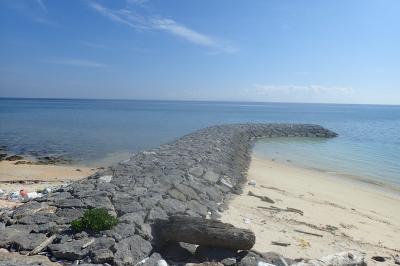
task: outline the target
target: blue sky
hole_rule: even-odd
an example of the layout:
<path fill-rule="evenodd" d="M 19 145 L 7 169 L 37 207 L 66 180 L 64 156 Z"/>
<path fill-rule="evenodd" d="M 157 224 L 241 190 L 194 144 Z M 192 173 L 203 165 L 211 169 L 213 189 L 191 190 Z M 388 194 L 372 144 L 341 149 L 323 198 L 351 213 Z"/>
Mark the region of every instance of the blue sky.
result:
<path fill-rule="evenodd" d="M 254 0 L 250 1 L 212 0 L 122 0 L 118 1 L 94 0 L 0 0 L 0 97 L 38 97 L 207 100 L 251 101 L 365 103 L 400 104 L 400 0 L 339 0 L 335 1 L 307 0 L 280 1 L 276 0 Z"/>

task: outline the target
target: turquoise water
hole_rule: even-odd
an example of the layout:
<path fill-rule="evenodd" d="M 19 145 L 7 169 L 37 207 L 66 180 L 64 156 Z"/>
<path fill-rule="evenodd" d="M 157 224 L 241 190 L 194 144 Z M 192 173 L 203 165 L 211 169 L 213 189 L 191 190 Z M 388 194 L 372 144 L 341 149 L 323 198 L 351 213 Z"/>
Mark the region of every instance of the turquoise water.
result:
<path fill-rule="evenodd" d="M 254 149 L 258 155 L 279 160 L 290 160 L 294 163 L 305 166 L 352 175 L 366 176 L 375 179 L 400 184 L 400 106 L 354 105 L 268 103 L 187 102 L 171 101 L 91 100 L 45 99 L 10 99 L 2 98 L 0 102 L 0 144 L 7 145 L 12 152 L 25 154 L 35 152 L 46 154 L 61 154 L 72 158 L 77 162 L 86 163 L 97 162 L 113 154 L 132 152 L 155 147 L 163 143 L 176 139 L 182 135 L 206 126 L 224 123 L 251 122 L 284 122 L 320 124 L 339 133 L 339 137 L 327 140 L 303 139 L 270 139 L 259 141 Z"/>

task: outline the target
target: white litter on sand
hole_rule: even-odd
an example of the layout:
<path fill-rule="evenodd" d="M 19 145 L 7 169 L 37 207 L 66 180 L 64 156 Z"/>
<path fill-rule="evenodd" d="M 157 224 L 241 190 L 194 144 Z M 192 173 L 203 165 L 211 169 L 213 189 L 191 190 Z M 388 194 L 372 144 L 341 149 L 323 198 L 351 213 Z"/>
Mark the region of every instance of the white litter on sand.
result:
<path fill-rule="evenodd" d="M 257 183 L 255 180 L 250 180 L 248 183 L 248 185 L 251 185 L 255 187 Z"/>

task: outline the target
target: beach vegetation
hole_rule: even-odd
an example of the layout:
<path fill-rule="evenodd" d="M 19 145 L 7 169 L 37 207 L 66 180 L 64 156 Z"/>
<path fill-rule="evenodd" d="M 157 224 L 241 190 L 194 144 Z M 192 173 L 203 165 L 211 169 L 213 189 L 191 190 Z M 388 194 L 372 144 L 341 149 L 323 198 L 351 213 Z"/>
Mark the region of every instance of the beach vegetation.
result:
<path fill-rule="evenodd" d="M 111 229 L 118 224 L 118 219 L 108 213 L 108 211 L 104 208 L 94 208 L 85 211 L 84 216 L 71 222 L 71 228 L 76 232 L 86 231 L 93 232 L 98 232 Z"/>

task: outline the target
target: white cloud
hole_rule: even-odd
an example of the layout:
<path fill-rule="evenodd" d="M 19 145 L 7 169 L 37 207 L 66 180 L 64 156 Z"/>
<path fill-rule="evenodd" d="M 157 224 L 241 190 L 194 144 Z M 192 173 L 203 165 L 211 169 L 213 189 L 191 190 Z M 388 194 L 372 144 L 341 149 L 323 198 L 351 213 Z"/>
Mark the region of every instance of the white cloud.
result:
<path fill-rule="evenodd" d="M 307 85 L 275 85 L 253 84 L 252 88 L 245 91 L 243 97 L 247 97 L 248 99 L 260 101 L 268 101 L 291 102 L 324 102 L 328 103 L 341 102 L 349 102 L 355 94 L 355 90 L 351 87 L 335 86 Z"/>
<path fill-rule="evenodd" d="M 141 15 L 130 9 L 126 9 L 112 10 L 95 2 L 91 2 L 90 5 L 94 10 L 106 17 L 116 22 L 121 23 L 133 28 L 140 30 L 158 30 L 163 31 L 190 42 L 202 46 L 216 50 L 212 53 L 232 53 L 237 52 L 237 49 L 215 38 L 194 30 L 169 18 L 164 18 L 159 16 L 147 15 Z M 142 3 L 145 1 L 135 0 L 129 2 Z"/>
<path fill-rule="evenodd" d="M 333 93 L 342 94 L 350 94 L 354 93 L 354 89 L 349 87 L 327 86 L 311 85 L 307 86 L 295 85 L 268 85 L 254 84 L 255 92 L 260 95 L 283 94 L 289 94 L 287 95 L 296 94 L 306 94 L 321 95 Z"/>
<path fill-rule="evenodd" d="M 108 67 L 108 65 L 98 62 L 89 60 L 72 58 L 65 58 L 63 59 L 59 59 L 43 60 L 43 62 L 47 63 L 63 65 L 69 66 L 80 67 L 97 68 L 101 68 Z"/>

